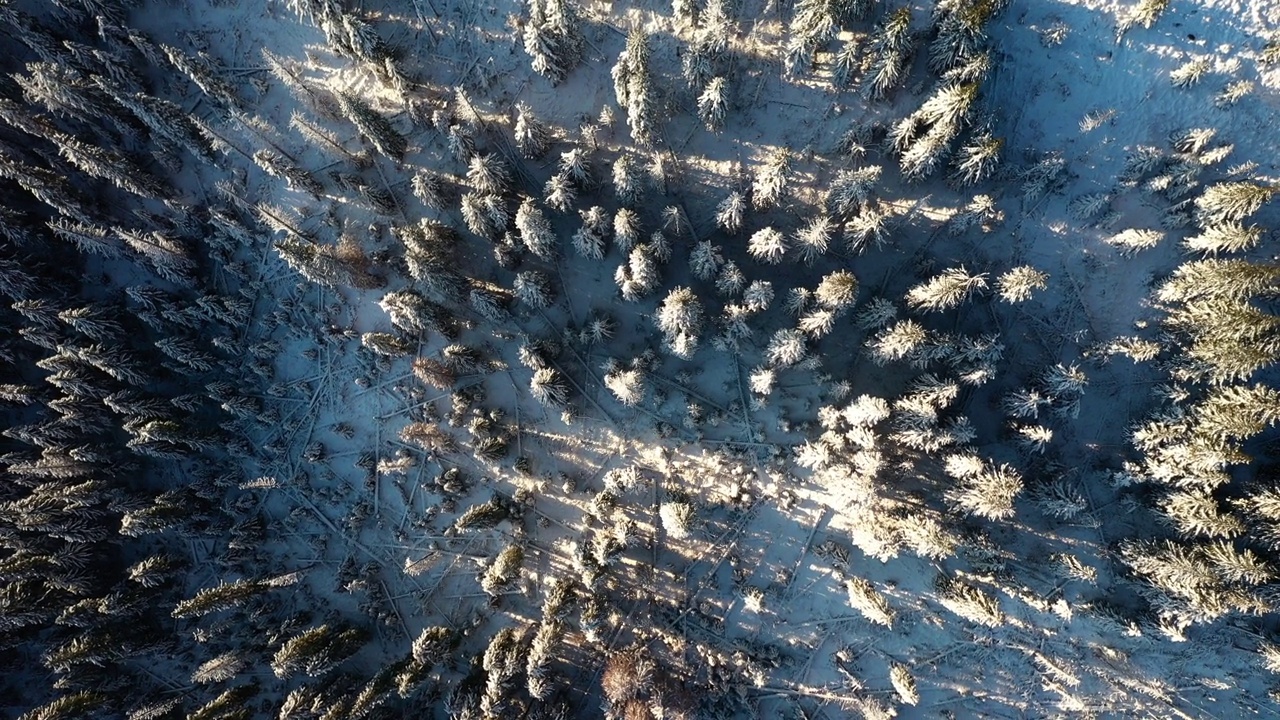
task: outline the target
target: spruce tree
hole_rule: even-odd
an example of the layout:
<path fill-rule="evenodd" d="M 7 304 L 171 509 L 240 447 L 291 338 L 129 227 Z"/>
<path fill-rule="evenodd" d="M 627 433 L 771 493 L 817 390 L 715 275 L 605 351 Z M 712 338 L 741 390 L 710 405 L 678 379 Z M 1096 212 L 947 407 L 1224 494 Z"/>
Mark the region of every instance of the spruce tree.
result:
<path fill-rule="evenodd" d="M 395 160 L 401 160 L 409 147 L 405 137 L 398 132 L 386 117 L 380 114 L 360 98 L 349 92 L 338 92 L 336 96 L 339 107 L 344 115 L 379 152 Z"/>

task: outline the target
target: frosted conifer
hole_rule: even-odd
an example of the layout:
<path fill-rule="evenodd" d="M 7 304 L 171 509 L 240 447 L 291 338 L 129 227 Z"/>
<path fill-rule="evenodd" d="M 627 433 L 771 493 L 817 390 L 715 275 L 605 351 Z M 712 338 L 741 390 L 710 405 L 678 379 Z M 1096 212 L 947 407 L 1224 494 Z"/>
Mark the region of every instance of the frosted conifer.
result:
<path fill-rule="evenodd" d="M 949 178 L 952 184 L 961 187 L 971 186 L 991 177 L 999 165 L 1001 152 L 1004 145 L 1004 139 L 995 137 L 988 133 L 983 133 L 962 146 L 956 155 Z"/>
<path fill-rule="evenodd" d="M 1252 182 L 1241 181 L 1218 183 L 1209 187 L 1195 202 L 1198 220 L 1205 226 L 1226 222 L 1238 222 L 1253 214 L 1280 191 L 1280 187 L 1268 187 Z"/>
<path fill-rule="evenodd" d="M 997 291 L 1002 300 L 1009 303 L 1018 303 L 1029 299 L 1034 291 L 1046 289 L 1049 275 L 1030 266 L 1020 266 L 1011 269 L 997 278 Z"/>
<path fill-rule="evenodd" d="M 716 276 L 720 266 L 724 261 L 719 247 L 712 244 L 710 240 L 705 240 L 697 243 L 690 254 L 689 263 L 691 271 L 695 278 L 702 280 L 710 280 Z"/>
<path fill-rule="evenodd" d="M 583 256 L 592 259 L 598 260 L 603 258 L 607 241 L 607 231 L 610 223 L 603 207 L 595 206 L 587 211 L 579 211 L 584 225 L 573 235 L 573 242 L 576 249 Z"/>
<path fill-rule="evenodd" d="M 550 223 L 536 206 L 531 198 L 525 198 L 517 210 L 515 218 L 515 224 L 524 245 L 532 254 L 548 262 L 553 262 L 558 256 L 558 240 L 552 228 Z"/>
<path fill-rule="evenodd" d="M 883 170 L 878 164 L 852 170 L 842 170 L 831 183 L 825 198 L 826 211 L 836 217 L 847 218 L 856 214 L 863 205 L 870 199 L 871 191 L 879 180 Z"/>
<path fill-rule="evenodd" d="M 748 245 L 748 252 L 757 259 L 768 264 L 778 264 L 782 260 L 787 248 L 786 240 L 781 232 L 771 227 L 767 227 L 756 232 L 750 239 Z"/>
<path fill-rule="evenodd" d="M 555 368 L 545 367 L 536 370 L 530 382 L 530 395 L 541 404 L 553 407 L 564 405 L 568 398 L 568 387 L 563 378 Z"/>
<path fill-rule="evenodd" d="M 629 155 L 621 154 L 615 162 L 613 166 L 612 176 L 615 192 L 620 202 L 626 205 L 636 205 L 643 195 L 645 177 Z"/>
<path fill-rule="evenodd" d="M 734 234 L 740 230 L 743 224 L 743 218 L 746 208 L 746 201 L 742 194 L 734 191 L 718 204 L 716 214 L 716 223 L 729 234 Z"/>
<path fill-rule="evenodd" d="M 722 77 L 714 77 L 708 83 L 698 99 L 698 115 L 708 130 L 716 133 L 723 128 L 728 107 L 728 92 L 727 81 Z"/>
<path fill-rule="evenodd" d="M 340 92 L 336 94 L 340 109 L 349 121 L 370 141 L 379 152 L 393 159 L 400 160 L 408 149 L 407 141 L 387 119 L 358 97 L 348 92 Z"/>
<path fill-rule="evenodd" d="M 728 297 L 732 297 L 742 292 L 747 283 L 746 277 L 731 259 L 723 265 L 715 282 L 717 292 Z"/>
<path fill-rule="evenodd" d="M 686 287 L 677 287 L 670 292 L 659 307 L 655 317 L 655 321 L 659 329 L 664 333 L 667 346 L 673 354 L 684 359 L 691 358 L 698 342 L 698 336 L 702 327 L 704 315 L 703 307 L 692 290 Z"/>
<path fill-rule="evenodd" d="M 634 406 L 639 404 L 643 398 L 645 393 L 644 373 L 640 369 L 619 369 L 606 375 L 603 380 L 605 387 L 609 389 L 620 403 L 627 406 Z"/>
<path fill-rule="evenodd" d="M 517 299 L 534 308 L 544 308 L 549 305 L 554 294 L 551 283 L 545 274 L 538 271 L 522 271 L 515 276 L 513 289 Z"/>
<path fill-rule="evenodd" d="M 545 201 L 548 206 L 561 212 L 567 212 L 571 209 L 576 198 L 576 192 L 568 176 L 564 174 L 558 174 L 551 177 L 544 186 Z"/>
<path fill-rule="evenodd" d="M 829 247 L 835 224 L 830 217 L 823 215 L 811 221 L 798 231 L 795 236 L 795 243 L 800 260 L 811 267 L 818 259 L 824 255 Z"/>
<path fill-rule="evenodd" d="M 553 85 L 557 84 L 580 62 L 582 41 L 580 21 L 573 9 L 570 0 L 529 0 L 529 17 L 524 27 L 523 42 L 525 51 L 531 58 L 534 71 L 550 79 Z"/>
<path fill-rule="evenodd" d="M 514 129 L 515 143 L 518 150 L 526 159 L 537 159 L 545 155 L 549 147 L 550 135 L 547 129 L 533 114 L 531 108 L 525 103 L 521 102 L 516 104 L 517 115 Z"/>
<path fill-rule="evenodd" d="M 832 272 L 823 277 L 814 294 L 814 299 L 826 309 L 843 312 L 853 306 L 859 287 L 856 277 L 849 271 L 841 270 Z"/>
<path fill-rule="evenodd" d="M 871 65 L 863 81 L 863 94 L 872 99 L 881 99 L 905 77 L 907 62 L 913 51 L 913 44 L 911 34 L 911 9 L 904 6 L 892 12 L 876 29 L 872 37 L 870 50 Z"/>
<path fill-rule="evenodd" d="M 615 273 L 615 280 L 625 300 L 636 301 L 656 290 L 660 284 L 660 276 L 655 262 L 650 253 L 647 245 L 641 244 L 633 248 L 628 255 L 627 264 L 619 267 Z"/>
<path fill-rule="evenodd" d="M 777 148 L 758 169 L 753 180 L 751 197 L 753 207 L 758 210 L 766 210 L 774 207 L 784 199 L 788 180 L 791 173 L 791 154 L 784 148 Z"/>
<path fill-rule="evenodd" d="M 805 333 L 797 329 L 782 329 L 774 333 L 765 352 L 765 356 L 769 363 L 776 367 L 789 367 L 803 361 L 808 355 Z"/>
<path fill-rule="evenodd" d="M 503 195 L 510 187 L 510 174 L 504 163 L 498 156 L 492 154 L 472 156 L 468 166 L 467 178 L 472 187 L 477 191 L 484 194 Z"/>
<path fill-rule="evenodd" d="M 641 144 L 649 144 L 656 134 L 657 108 L 652 86 L 652 80 L 649 65 L 649 53 L 648 37 L 643 29 L 636 27 L 628 34 L 626 46 L 612 72 L 617 100 L 620 106 L 627 110 L 629 127 L 632 139 Z"/>
<path fill-rule="evenodd" d="M 912 308 L 939 311 L 956 307 L 975 291 L 982 290 L 988 287 L 985 274 L 970 275 L 963 267 L 949 269 L 929 280 L 911 288 L 906 295 L 906 301 Z"/>
<path fill-rule="evenodd" d="M 1185 239 L 1182 244 L 1187 250 L 1208 255 L 1217 255 L 1221 253 L 1237 253 L 1250 250 L 1260 245 L 1263 235 L 1263 229 L 1256 225 L 1244 226 L 1237 222 L 1226 221 L 1204 227 L 1199 234 Z"/>

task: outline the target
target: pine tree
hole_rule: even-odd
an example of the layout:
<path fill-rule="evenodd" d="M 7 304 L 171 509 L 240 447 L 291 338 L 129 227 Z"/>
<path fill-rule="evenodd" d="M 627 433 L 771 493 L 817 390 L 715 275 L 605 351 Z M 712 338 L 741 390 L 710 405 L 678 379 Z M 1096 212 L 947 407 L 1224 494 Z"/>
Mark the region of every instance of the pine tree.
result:
<path fill-rule="evenodd" d="M 664 333 L 666 345 L 673 354 L 683 359 L 691 358 L 697 346 L 704 316 L 703 307 L 692 290 L 686 287 L 678 287 L 669 292 L 654 317 L 657 327 Z"/>
<path fill-rule="evenodd" d="M 990 178 L 998 167 L 1005 139 L 994 137 L 987 131 L 972 139 L 961 147 L 953 163 L 949 179 L 952 184 L 959 187 L 971 186 Z"/>
<path fill-rule="evenodd" d="M 836 225 L 830 217 L 824 215 L 812 220 L 797 232 L 794 238 L 800 260 L 810 267 L 827 252 Z"/>
<path fill-rule="evenodd" d="M 929 280 L 911 288 L 906 296 L 907 303 L 914 308 L 937 311 L 953 308 L 957 306 L 973 293 L 987 288 L 986 274 L 971 275 L 962 267 L 949 269 Z"/>
<path fill-rule="evenodd" d="M 362 333 L 360 340 L 362 346 L 379 355 L 390 357 L 400 357 L 413 353 L 415 348 L 413 343 L 397 335 L 379 332 Z"/>
<path fill-rule="evenodd" d="M 504 195 L 509 189 L 511 180 L 510 173 L 505 164 L 498 156 L 491 154 L 481 155 L 477 154 L 471 158 L 468 166 L 467 175 L 468 181 L 477 192 L 487 195 Z"/>
<path fill-rule="evenodd" d="M 536 206 L 531 198 L 526 197 L 517 210 L 515 217 L 515 224 L 524 245 L 532 254 L 548 262 L 554 262 L 559 254 L 558 247 L 558 240 L 550 223 Z"/>
<path fill-rule="evenodd" d="M 660 285 L 660 277 L 657 266 L 646 244 L 639 244 L 629 252 L 627 264 L 618 267 L 615 273 L 615 281 L 618 285 L 624 300 L 637 301 L 655 291 Z"/>
<path fill-rule="evenodd" d="M 716 214 L 716 223 L 729 234 L 736 234 L 741 228 L 743 224 L 743 218 L 746 208 L 746 201 L 742 194 L 734 191 L 718 204 Z"/>
<path fill-rule="evenodd" d="M 260 582 L 243 580 L 198 591 L 194 597 L 177 603 L 172 612 L 173 617 L 178 618 L 201 617 L 209 614 L 234 608 L 242 605 L 266 591 L 268 586 Z"/>
<path fill-rule="evenodd" d="M 551 177 L 544 186 L 545 201 L 548 206 L 561 212 L 568 212 L 576 199 L 576 192 L 567 175 L 559 174 Z"/>
<path fill-rule="evenodd" d="M 856 277 L 850 271 L 840 270 L 831 273 L 823 277 L 814 294 L 814 299 L 822 306 L 830 310 L 842 312 L 846 311 L 852 307 L 856 299 L 859 287 Z"/>
<path fill-rule="evenodd" d="M 562 406 L 568 402 L 568 387 L 563 378 L 556 369 L 545 367 L 535 371 L 530 383 L 530 395 L 540 403 L 552 407 Z"/>
<path fill-rule="evenodd" d="M 997 288 L 998 294 L 1002 300 L 1008 303 L 1016 303 L 1023 302 L 1029 299 L 1035 290 L 1044 290 L 1047 286 L 1048 275 L 1030 266 L 1018 266 L 1002 274 L 997 280 Z"/>
<path fill-rule="evenodd" d="M 408 148 L 407 140 L 394 127 L 390 121 L 358 97 L 348 92 L 338 92 L 336 96 L 340 110 L 363 136 L 369 140 L 379 152 L 395 160 L 402 159 Z"/>
<path fill-rule="evenodd" d="M 573 235 L 573 242 L 576 250 L 585 257 L 596 260 L 600 260 L 604 257 L 607 240 L 607 232 L 610 224 L 606 212 L 602 207 L 596 206 L 587 211 L 580 211 L 583 223 L 582 227 Z"/>
<path fill-rule="evenodd" d="M 519 577 L 520 569 L 524 559 L 524 553 L 522 548 L 519 544 L 513 543 L 504 548 L 485 572 L 481 580 L 481 589 L 490 595 L 497 595 Z"/>
<path fill-rule="evenodd" d="M 581 23 L 569 0 L 529 0 L 529 17 L 525 26 L 523 39 L 524 49 L 531 58 L 534 71 L 550 79 L 553 85 L 558 84 L 581 61 L 582 49 Z"/>
<path fill-rule="evenodd" d="M 546 275 L 538 271 L 522 271 L 516 275 L 513 286 L 514 293 L 517 299 L 535 309 L 545 308 L 550 305 L 554 296 L 554 291 L 551 283 Z"/>
<path fill-rule="evenodd" d="M 641 234 L 640 221 L 637 213 L 627 208 L 621 208 L 615 215 L 613 223 L 613 233 L 615 245 L 624 252 L 628 252 L 638 243 Z"/>
<path fill-rule="evenodd" d="M 748 243 L 748 252 L 757 259 L 768 264 L 777 264 L 781 262 L 787 249 L 787 244 L 785 238 L 781 232 L 771 227 L 767 227 L 756 232 L 750 239 Z"/>
<path fill-rule="evenodd" d="M 870 194 L 880 179 L 883 170 L 878 164 L 852 170 L 841 170 L 831 182 L 824 201 L 827 212 L 836 217 L 848 218 L 857 214 L 870 199 Z"/>
<path fill-rule="evenodd" d="M 304 631 L 286 641 L 273 656 L 270 666 L 277 678 L 285 679 L 299 673 L 314 678 L 322 677 L 332 671 L 344 660 L 352 655 L 364 644 L 364 634 L 353 628 L 336 628 L 329 625 L 322 625 Z"/>
<path fill-rule="evenodd" d="M 646 390 L 645 375 L 643 370 L 637 368 L 625 369 L 620 367 L 606 374 L 604 378 L 604 384 L 619 402 L 627 406 L 636 406 L 643 400 Z"/>
<path fill-rule="evenodd" d="M 705 240 L 697 243 L 690 254 L 689 263 L 691 271 L 694 277 L 704 281 L 714 279 L 724 261 L 719 247 L 712 244 L 710 240 Z"/>
<path fill-rule="evenodd" d="M 526 103 L 518 102 L 516 106 L 517 115 L 514 130 L 516 147 L 524 158 L 532 160 L 538 159 L 545 155 L 550 146 L 550 134 L 546 127 L 533 114 L 531 109 Z"/>
<path fill-rule="evenodd" d="M 903 7 L 892 12 L 876 29 L 872 37 L 870 53 L 872 59 L 870 68 L 864 78 L 863 93 L 872 100 L 882 98 L 904 79 L 908 61 L 914 50 L 910 29 L 911 23 L 911 8 Z"/>
<path fill-rule="evenodd" d="M 777 148 L 766 160 L 757 171 L 752 183 L 752 206 L 759 211 L 773 208 L 784 199 L 788 180 L 791 173 L 791 155 L 785 148 Z"/>
<path fill-rule="evenodd" d="M 707 84 L 705 89 L 698 98 L 698 115 L 708 130 L 712 132 L 718 132 L 723 128 L 728 108 L 728 86 L 725 78 L 717 76 L 712 78 Z"/>
<path fill-rule="evenodd" d="M 1237 222 L 1229 221 L 1205 226 L 1198 235 L 1192 236 L 1183 240 L 1183 247 L 1190 251 L 1215 256 L 1221 253 L 1240 253 L 1253 249 L 1261 243 L 1263 236 L 1263 229 L 1256 225 L 1245 226 Z"/>
<path fill-rule="evenodd" d="M 626 46 L 612 72 L 618 104 L 627 111 L 629 127 L 633 141 L 645 145 L 651 143 L 656 135 L 657 111 L 656 100 L 653 96 L 652 78 L 649 63 L 650 52 L 647 35 L 642 28 L 636 27 L 628 34 Z"/>
<path fill-rule="evenodd" d="M 1195 202 L 1197 217 L 1202 226 L 1207 226 L 1227 222 L 1238 222 L 1253 214 L 1280 191 L 1280 187 L 1269 187 L 1251 182 L 1224 182 L 1210 186 Z"/>
<path fill-rule="evenodd" d="M 644 177 L 630 156 L 624 153 L 619 155 L 613 166 L 612 177 L 616 196 L 620 202 L 626 205 L 635 205 L 640 201 L 645 189 Z"/>
<path fill-rule="evenodd" d="M 776 367 L 790 367 L 804 360 L 808 355 L 805 333 L 798 329 L 783 329 L 777 331 L 772 337 L 765 351 L 765 358 L 772 365 Z"/>

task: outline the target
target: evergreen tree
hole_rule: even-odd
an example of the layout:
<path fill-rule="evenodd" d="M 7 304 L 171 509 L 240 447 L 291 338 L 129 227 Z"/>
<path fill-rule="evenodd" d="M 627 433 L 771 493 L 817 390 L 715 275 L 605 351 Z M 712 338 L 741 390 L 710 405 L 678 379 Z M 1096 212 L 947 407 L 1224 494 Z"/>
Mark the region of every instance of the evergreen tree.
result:
<path fill-rule="evenodd" d="M 271 667 L 276 677 L 284 679 L 300 673 L 313 678 L 323 677 L 333 670 L 344 660 L 356 652 L 364 644 L 364 633 L 352 628 L 338 628 L 326 624 L 303 631 L 287 640 L 274 655 L 271 662 Z"/>
<path fill-rule="evenodd" d="M 650 53 L 647 34 L 637 26 L 628 34 L 626 46 L 612 72 L 618 105 L 627 110 L 631 137 L 635 142 L 646 145 L 654 140 L 657 129 L 657 108 L 649 65 Z"/>
<path fill-rule="evenodd" d="M 532 254 L 548 262 L 554 262 L 558 255 L 558 241 L 550 223 L 536 206 L 531 198 L 525 198 L 517 210 L 515 218 L 515 224 L 524 245 Z"/>
<path fill-rule="evenodd" d="M 879 99 L 885 97 L 889 91 L 899 84 L 905 76 L 908 62 L 914 50 L 911 32 L 911 8 L 905 6 L 890 13 L 873 33 L 870 50 L 871 62 L 863 82 L 863 94 L 872 99 Z"/>
<path fill-rule="evenodd" d="M 718 204 L 716 214 L 716 223 L 729 234 L 735 234 L 742 228 L 744 215 L 746 210 L 746 201 L 742 194 L 734 191 Z"/>
<path fill-rule="evenodd" d="M 405 137 L 396 130 L 390 121 L 357 96 L 347 92 L 339 92 L 336 96 L 339 107 L 344 115 L 357 129 L 361 134 L 370 141 L 379 152 L 395 160 L 401 160 L 408 149 L 408 143 Z"/>
<path fill-rule="evenodd" d="M 678 287 L 669 292 L 654 317 L 657 326 L 664 334 L 664 338 L 667 348 L 675 355 L 683 359 L 691 358 L 696 349 L 704 317 L 703 307 L 692 290 L 686 287 Z"/>
<path fill-rule="evenodd" d="M 785 148 L 779 148 L 770 155 L 757 171 L 752 186 L 752 206 L 758 210 L 766 210 L 774 207 L 784 199 L 788 180 L 791 173 L 791 155 Z"/>
<path fill-rule="evenodd" d="M 1195 202 L 1198 219 L 1203 227 L 1226 222 L 1238 222 L 1253 214 L 1280 191 L 1280 187 L 1269 187 L 1250 182 L 1224 182 L 1210 186 Z"/>
<path fill-rule="evenodd" d="M 1018 266 L 1002 274 L 997 280 L 997 291 L 1002 300 L 1009 303 L 1016 303 L 1023 302 L 1029 299 L 1035 290 L 1044 290 L 1047 286 L 1048 275 L 1030 266 Z"/>
<path fill-rule="evenodd" d="M 620 202 L 626 205 L 636 205 L 640 200 L 644 191 L 644 177 L 630 156 L 624 153 L 619 155 L 613 166 L 612 175 L 616 196 Z"/>
<path fill-rule="evenodd" d="M 607 215 L 602 207 L 596 206 L 587 211 L 579 211 L 583 221 L 582 227 L 573 235 L 573 243 L 578 252 L 585 257 L 596 260 L 601 260 L 604 256 L 609 224 Z"/>
<path fill-rule="evenodd" d="M 698 115 L 708 130 L 712 132 L 718 132 L 723 128 L 728 108 L 728 86 L 725 78 L 717 76 L 711 79 L 702 93 L 698 98 Z"/>
<path fill-rule="evenodd" d="M 748 245 L 748 252 L 757 259 L 768 264 L 778 264 L 782 259 L 787 249 L 787 244 L 785 238 L 781 232 L 771 227 L 767 227 L 756 232 L 750 239 Z"/>
<path fill-rule="evenodd" d="M 524 29 L 523 42 L 525 51 L 531 58 L 534 71 L 548 78 L 555 86 L 581 61 L 582 49 L 581 22 L 572 6 L 571 0 L 529 0 L 529 16 Z"/>
<path fill-rule="evenodd" d="M 836 225 L 829 217 L 824 215 L 812 220 L 795 234 L 795 244 L 800 258 L 806 265 L 811 266 L 827 252 Z"/>
<path fill-rule="evenodd" d="M 956 307 L 974 292 L 987 288 L 986 274 L 971 275 L 962 267 L 949 269 L 929 280 L 911 288 L 906 295 L 907 304 L 917 309 L 939 311 Z"/>
<path fill-rule="evenodd" d="M 526 159 L 535 160 L 540 158 L 549 150 L 550 140 L 550 134 L 547 128 L 534 116 L 530 107 L 526 103 L 520 102 L 516 104 L 517 114 L 514 131 L 516 147 Z"/>
<path fill-rule="evenodd" d="M 535 309 L 540 309 L 549 306 L 554 296 L 554 292 L 550 281 L 545 274 L 537 271 L 522 271 L 516 275 L 513 288 L 516 298 Z"/>

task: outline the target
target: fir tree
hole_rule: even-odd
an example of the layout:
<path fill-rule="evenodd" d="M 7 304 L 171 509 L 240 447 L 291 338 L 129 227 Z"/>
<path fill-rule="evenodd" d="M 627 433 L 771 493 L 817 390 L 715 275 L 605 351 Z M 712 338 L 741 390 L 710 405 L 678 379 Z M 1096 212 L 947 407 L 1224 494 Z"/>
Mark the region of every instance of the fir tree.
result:
<path fill-rule="evenodd" d="M 548 262 L 554 262 L 558 255 L 558 241 L 550 223 L 536 206 L 531 198 L 525 198 L 517 210 L 515 217 L 515 224 L 524 245 L 532 254 Z"/>
<path fill-rule="evenodd" d="M 395 160 L 401 160 L 409 147 L 407 141 L 387 119 L 358 97 L 348 92 L 338 92 L 336 96 L 339 107 L 348 120 L 358 129 L 361 134 L 370 141 L 379 152 Z"/>
<path fill-rule="evenodd" d="M 907 304 L 914 308 L 937 311 L 954 308 L 976 291 L 984 290 L 987 286 L 985 274 L 971 275 L 962 267 L 949 269 L 929 280 L 911 288 L 906 295 Z"/>
<path fill-rule="evenodd" d="M 529 0 L 529 17 L 524 27 L 523 42 L 525 51 L 531 58 L 534 71 L 548 78 L 553 85 L 557 84 L 581 61 L 583 40 L 581 34 L 580 21 L 569 0 Z"/>
<path fill-rule="evenodd" d="M 517 115 L 514 130 L 516 147 L 524 158 L 532 160 L 541 158 L 548 150 L 550 143 L 550 134 L 546 127 L 534 116 L 530 107 L 525 103 L 519 101 L 516 105 Z"/>
<path fill-rule="evenodd" d="M 708 130 L 712 132 L 718 132 L 723 128 L 728 108 L 728 86 L 725 78 L 717 76 L 711 79 L 702 93 L 698 98 L 698 115 Z"/>
<path fill-rule="evenodd" d="M 628 122 L 632 139 L 638 143 L 646 145 L 652 142 L 657 130 L 657 108 L 649 65 L 650 52 L 647 34 L 638 26 L 628 34 L 626 46 L 612 72 L 618 104 L 628 112 Z"/>
<path fill-rule="evenodd" d="M 697 346 L 704 316 L 703 307 L 692 290 L 686 287 L 679 287 L 672 290 L 663 301 L 654 317 L 657 327 L 664 333 L 666 345 L 673 354 L 683 359 L 691 358 Z"/>
<path fill-rule="evenodd" d="M 716 214 L 716 223 L 729 234 L 735 234 L 742 228 L 744 215 L 746 210 L 746 201 L 742 194 L 734 191 L 718 204 Z"/>
<path fill-rule="evenodd" d="M 1030 266 L 1020 266 L 1011 269 L 1000 276 L 997 280 L 997 291 L 1002 300 L 1009 303 L 1016 303 L 1023 302 L 1029 299 L 1034 291 L 1046 289 L 1049 275 Z"/>
<path fill-rule="evenodd" d="M 767 227 L 754 233 L 748 243 L 748 252 L 757 259 L 768 264 L 778 264 L 782 260 L 787 248 L 787 244 L 785 238 L 781 232 L 771 227 Z"/>
<path fill-rule="evenodd" d="M 304 631 L 286 641 L 273 656 L 271 666 L 276 677 L 283 679 L 299 673 L 315 678 L 322 677 L 332 671 L 337 665 L 357 651 L 364 642 L 364 635 L 359 630 L 336 628 L 329 625 L 322 625 Z"/>
<path fill-rule="evenodd" d="M 752 206 L 758 210 L 766 210 L 772 208 L 781 202 L 785 196 L 787 183 L 791 173 L 791 155 L 785 148 L 779 148 L 770 155 L 757 171 L 752 186 Z"/>
<path fill-rule="evenodd" d="M 605 210 L 601 207 L 596 206 L 587 211 L 580 211 L 583 223 L 582 227 L 573 235 L 573 243 L 576 250 L 585 257 L 596 260 L 601 260 L 604 256 L 608 229 L 610 224 Z"/>
<path fill-rule="evenodd" d="M 1276 195 L 1280 188 L 1264 186 L 1253 182 L 1225 182 L 1210 186 L 1195 202 L 1198 219 L 1203 226 L 1207 226 L 1227 222 L 1238 222 L 1253 214 Z"/>
<path fill-rule="evenodd" d="M 536 309 L 544 308 L 549 306 L 554 296 L 554 292 L 550 281 L 545 274 L 537 271 L 522 271 L 516 275 L 513 287 L 516 298 L 522 302 Z"/>

